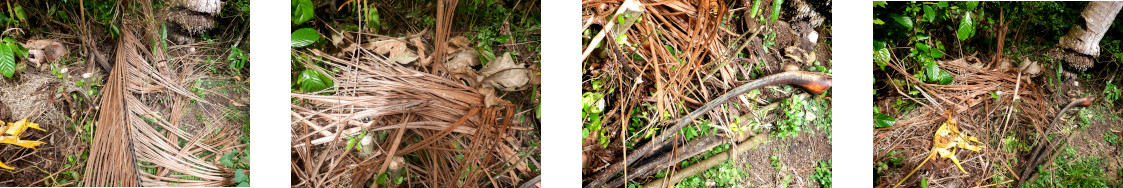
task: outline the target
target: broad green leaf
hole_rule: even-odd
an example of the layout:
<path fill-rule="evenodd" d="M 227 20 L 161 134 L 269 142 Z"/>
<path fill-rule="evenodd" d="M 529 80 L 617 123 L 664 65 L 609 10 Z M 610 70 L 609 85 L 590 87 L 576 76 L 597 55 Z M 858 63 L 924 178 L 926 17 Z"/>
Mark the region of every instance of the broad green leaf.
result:
<path fill-rule="evenodd" d="M 935 19 L 936 15 L 934 10 L 929 5 L 925 5 L 924 8 L 924 16 L 925 20 L 929 22 L 933 22 Z"/>
<path fill-rule="evenodd" d="M 304 47 L 313 43 L 320 39 L 320 34 L 315 29 L 311 28 L 304 28 L 294 31 L 291 35 L 291 47 L 296 48 Z"/>
<path fill-rule="evenodd" d="M 16 18 L 22 22 L 22 21 L 26 21 L 26 16 L 25 12 L 22 7 L 17 5 L 18 6 L 13 7 L 12 11 L 14 12 Z"/>
<path fill-rule="evenodd" d="M 874 7 L 878 7 L 885 8 L 885 7 L 887 4 L 887 2 L 885 1 L 874 1 L 873 3 Z"/>
<path fill-rule="evenodd" d="M 784 1 L 785 0 L 776 0 L 772 2 L 773 6 L 774 4 L 771 16 L 770 22 L 775 22 L 778 18 L 780 11 L 781 11 L 780 8 Z"/>
<path fill-rule="evenodd" d="M 975 33 L 975 21 L 972 17 L 972 13 L 968 12 L 966 12 L 960 22 L 960 25 L 957 31 L 958 38 L 962 41 L 968 39 L 974 35 Z"/>
<path fill-rule="evenodd" d="M 381 29 L 381 25 L 379 12 L 376 7 L 372 6 L 367 10 L 367 18 L 366 22 L 369 27 L 370 28 L 376 33 Z"/>
<path fill-rule="evenodd" d="M 948 7 L 949 3 L 948 1 L 941 1 L 937 3 L 937 7 L 944 8 Z"/>
<path fill-rule="evenodd" d="M 936 80 L 936 78 L 939 78 L 941 70 L 936 62 L 929 57 L 925 56 L 921 55 L 923 56 L 917 56 L 917 60 L 925 65 L 925 73 L 927 77 L 930 80 Z"/>
<path fill-rule="evenodd" d="M 945 85 L 949 84 L 954 80 L 954 76 L 952 76 L 949 72 L 941 70 L 938 75 L 939 76 L 934 79 L 941 85 Z"/>
<path fill-rule="evenodd" d="M 875 128 L 884 128 L 889 127 L 895 124 L 895 118 L 889 116 L 881 113 L 876 113 L 875 112 L 874 117 Z"/>
<path fill-rule="evenodd" d="M 941 50 L 937 49 L 931 49 L 929 56 L 933 58 L 933 59 L 937 59 L 942 57 L 944 54 Z"/>
<path fill-rule="evenodd" d="M 874 18 L 873 23 L 877 25 L 883 25 L 886 23 L 883 21 L 879 18 Z"/>
<path fill-rule="evenodd" d="M 914 21 L 909 17 L 904 15 L 892 15 L 891 17 L 898 23 L 904 26 L 910 30 L 914 29 L 913 28 Z"/>
<path fill-rule="evenodd" d="M 295 25 L 299 25 L 307 21 L 312 19 L 314 15 L 314 4 L 309 0 L 291 0 L 293 9 L 291 10 L 293 14 L 291 19 Z"/>
<path fill-rule="evenodd" d="M 969 1 L 965 3 L 965 8 L 970 11 L 970 10 L 974 10 L 978 5 L 981 2 L 977 1 Z"/>
<path fill-rule="evenodd" d="M 750 15 L 750 18 L 755 18 L 758 13 L 759 15 L 760 10 L 761 0 L 754 0 L 753 2 L 752 11 Z"/>
<path fill-rule="evenodd" d="M 926 33 L 916 33 L 918 34 L 914 37 L 915 41 L 924 41 L 930 38 L 932 36 Z"/>
<path fill-rule="evenodd" d="M 235 174 L 234 181 L 235 182 L 248 182 L 249 180 L 249 176 L 245 174 L 243 169 L 238 169 Z"/>
<path fill-rule="evenodd" d="M 884 68 L 890 60 L 891 55 L 890 53 L 890 49 L 886 48 L 884 43 L 879 43 L 875 40 L 875 52 L 874 57 L 875 61 L 882 71 Z"/>
<path fill-rule="evenodd" d="M 924 56 L 930 55 L 930 48 L 927 44 L 918 42 L 917 44 L 916 42 L 916 47 L 921 54 L 922 55 L 926 55 Z"/>
<path fill-rule="evenodd" d="M 7 78 L 11 78 L 15 72 L 15 64 L 13 52 L 10 45 L 0 45 L 0 73 Z"/>
<path fill-rule="evenodd" d="M 232 152 L 222 156 L 219 160 L 220 162 L 228 167 L 234 167 L 234 166 L 233 158 L 237 152 Z"/>
<path fill-rule="evenodd" d="M 326 82 L 325 80 L 326 76 L 322 75 L 318 72 L 314 70 L 303 70 L 297 80 L 297 81 L 300 86 L 302 91 L 307 92 L 314 92 L 323 90 L 331 86 L 329 83 L 333 83 L 328 78 Z"/>

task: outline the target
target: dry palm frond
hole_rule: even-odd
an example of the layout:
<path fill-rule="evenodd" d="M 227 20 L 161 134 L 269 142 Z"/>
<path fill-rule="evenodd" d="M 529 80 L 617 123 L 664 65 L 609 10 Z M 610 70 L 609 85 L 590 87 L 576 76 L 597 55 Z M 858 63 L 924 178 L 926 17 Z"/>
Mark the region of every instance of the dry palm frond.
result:
<path fill-rule="evenodd" d="M 918 166 L 927 156 L 933 146 L 931 141 L 941 122 L 945 121 L 949 113 L 957 117 L 960 129 L 970 135 L 975 135 L 983 143 L 996 143 L 995 139 L 1014 138 L 1010 135 L 1026 135 L 1038 128 L 1047 128 L 1048 118 L 1057 112 L 1050 106 L 1039 80 L 1015 72 L 997 71 L 990 71 L 971 64 L 980 64 L 984 61 L 972 56 L 966 56 L 955 60 L 939 61 L 938 65 L 954 76 L 955 80 L 947 85 L 927 84 L 911 76 L 902 76 L 906 81 L 890 82 L 903 97 L 918 103 L 922 106 L 900 115 L 895 126 L 874 130 L 875 158 L 887 158 L 889 151 L 904 151 L 899 154 L 908 157 L 904 166 Z M 941 183 L 948 181 L 978 185 L 986 184 L 995 171 L 986 169 L 988 165 L 1004 163 L 1017 156 L 1003 152 L 1003 145 L 981 144 L 989 148 L 996 148 L 977 153 L 959 154 L 962 160 L 962 168 L 952 164 L 939 165 L 927 170 L 928 176 L 934 179 L 941 179 Z M 909 75 L 901 62 L 892 62 L 885 69 L 898 75 Z M 901 168 L 902 172 L 896 175 L 881 177 L 888 182 L 901 181 L 910 168 Z M 921 97 L 911 98 L 904 92 L 913 89 L 919 90 Z M 971 174 L 965 178 L 953 178 L 944 180 L 945 177 L 954 177 Z M 881 108 L 883 112 L 892 112 L 896 109 Z M 1024 124 L 1035 128 L 1023 129 Z M 905 182 L 914 182 L 916 178 Z"/>
<path fill-rule="evenodd" d="M 226 114 L 217 113 L 222 107 L 186 89 L 187 80 L 201 79 L 206 76 L 187 76 L 200 73 L 192 71 L 195 64 L 180 62 L 176 68 L 158 71 L 153 65 L 169 65 L 149 61 L 163 58 L 152 55 L 137 36 L 134 24 L 125 22 L 117 50 L 116 64 L 104 89 L 98 126 L 95 133 L 85 177 L 88 186 L 223 186 L 232 184 L 231 178 L 233 174 L 231 169 L 216 163 L 217 155 L 245 147 L 235 145 L 239 126 L 233 125 L 222 119 Z M 171 70 L 179 70 L 179 77 L 169 77 Z M 197 59 L 185 58 L 176 60 L 191 61 Z M 197 118 L 182 118 L 189 114 Z"/>
<path fill-rule="evenodd" d="M 128 60 L 140 58 L 134 49 L 137 44 L 135 36 L 130 32 L 123 32 L 117 46 L 117 55 L 116 62 L 101 94 L 101 106 L 98 119 L 97 129 L 94 133 L 84 178 L 87 186 L 138 186 L 135 158 L 131 149 L 131 137 L 128 123 L 126 119 L 124 95 L 125 95 L 123 74 L 127 74 L 125 65 L 130 64 Z"/>
<path fill-rule="evenodd" d="M 408 156 L 416 157 L 420 162 L 408 162 L 407 173 L 417 175 L 424 181 L 408 184 L 435 187 L 472 187 L 489 185 L 512 186 L 517 184 L 519 175 L 529 172 L 522 160 L 526 157 L 510 137 L 514 112 L 512 103 L 498 99 L 492 107 L 485 103 L 486 97 L 476 89 L 451 79 L 423 72 L 366 55 L 356 63 L 314 51 L 307 56 L 319 56 L 326 60 L 324 64 L 343 70 L 336 78 L 336 88 L 331 95 L 292 93 L 292 97 L 299 100 L 291 107 L 294 157 L 291 167 L 297 178 L 293 185 L 299 187 L 339 187 L 364 185 L 376 175 L 387 171 L 388 162 L 395 157 Z M 343 149 L 344 138 L 358 135 L 364 132 L 390 131 L 384 141 L 373 146 L 377 152 L 369 156 L 357 156 Z"/>

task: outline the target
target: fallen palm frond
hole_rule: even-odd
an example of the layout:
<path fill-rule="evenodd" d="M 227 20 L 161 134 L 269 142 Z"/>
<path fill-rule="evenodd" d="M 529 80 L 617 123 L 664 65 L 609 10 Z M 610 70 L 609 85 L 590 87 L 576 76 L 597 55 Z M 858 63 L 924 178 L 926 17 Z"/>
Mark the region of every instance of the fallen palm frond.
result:
<path fill-rule="evenodd" d="M 217 162 L 217 156 L 246 147 L 236 143 L 236 138 L 241 135 L 240 127 L 224 119 L 224 107 L 196 94 L 200 92 L 215 95 L 199 88 L 188 90 L 188 84 L 194 84 L 193 80 L 205 80 L 206 76 L 194 71 L 200 59 L 196 57 L 180 58 L 169 58 L 153 55 L 147 46 L 138 35 L 138 22 L 122 22 L 121 36 L 117 49 L 116 63 L 103 90 L 98 124 L 91 146 L 91 151 L 84 178 L 87 186 L 224 186 L 232 184 L 233 171 Z M 154 66 L 167 66 L 159 71 Z"/>
<path fill-rule="evenodd" d="M 451 79 L 423 72 L 372 56 L 363 55 L 358 61 L 348 61 L 312 50 L 310 55 L 322 58 L 325 65 L 343 71 L 335 78 L 337 89 L 310 94 L 294 93 L 290 96 L 297 100 L 292 107 L 292 122 L 294 158 L 291 166 L 298 179 L 294 180 L 294 187 L 326 187 L 359 186 L 386 172 L 391 160 L 400 157 L 406 157 L 407 174 L 419 175 L 424 182 L 409 182 L 408 185 L 471 187 L 490 185 L 511 186 L 521 183 L 520 176 L 528 173 L 524 150 L 509 136 L 516 128 L 512 128 L 513 104 L 500 99 L 492 99 L 496 105 L 488 105 L 487 98 L 476 89 Z M 374 153 L 357 156 L 341 147 L 346 138 L 361 135 L 371 135 L 383 131 L 387 132 L 383 142 L 361 147 L 374 147 Z"/>
<path fill-rule="evenodd" d="M 993 166 L 1018 157 L 1003 150 L 1018 150 L 991 144 L 999 143 L 994 138 L 1014 138 L 1010 135 L 1028 135 L 1048 128 L 1049 120 L 1056 113 L 1043 93 L 1041 80 L 1022 75 L 1018 72 L 984 70 L 982 61 L 972 55 L 958 59 L 937 62 L 941 68 L 949 71 L 955 77 L 954 82 L 947 85 L 927 84 L 913 77 L 900 62 L 890 62 L 886 68 L 896 75 L 906 75 L 904 80 L 891 82 L 893 88 L 902 96 L 901 100 L 916 102 L 922 106 L 908 111 L 900 111 L 883 108 L 882 112 L 902 113 L 894 126 L 874 130 L 874 144 L 875 158 L 882 159 L 889 157 L 889 151 L 901 151 L 895 155 L 906 156 L 904 166 L 898 174 L 882 176 L 888 180 L 880 182 L 897 182 L 902 180 L 911 169 L 930 156 L 933 136 L 942 122 L 946 121 L 949 113 L 956 117 L 960 130 L 968 135 L 975 135 L 985 148 L 995 148 L 967 154 L 959 154 L 962 169 L 956 165 L 945 163 L 928 163 L 927 176 L 933 179 L 940 179 L 944 177 L 960 177 L 945 180 L 964 184 L 958 185 L 985 185 L 996 172 L 1006 171 L 1013 173 L 1016 164 L 1004 164 L 1007 166 Z M 919 92 L 921 97 L 912 98 L 906 93 L 911 90 Z M 917 181 L 917 177 L 903 182 Z M 1017 138 L 1030 138 L 1027 136 L 1017 136 Z M 1032 127 L 1025 130 L 1025 125 Z"/>

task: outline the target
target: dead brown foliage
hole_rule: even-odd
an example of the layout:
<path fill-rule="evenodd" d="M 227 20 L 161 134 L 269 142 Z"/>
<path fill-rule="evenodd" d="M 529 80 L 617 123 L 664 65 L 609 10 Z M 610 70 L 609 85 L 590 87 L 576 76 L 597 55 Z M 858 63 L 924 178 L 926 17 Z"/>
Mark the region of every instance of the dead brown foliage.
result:
<path fill-rule="evenodd" d="M 890 100 L 885 100 L 876 105 L 884 113 L 899 117 L 894 126 L 874 130 L 874 150 L 875 161 L 884 161 L 889 157 L 907 156 L 902 168 L 891 170 L 896 173 L 882 176 L 881 183 L 895 183 L 929 155 L 932 145 L 932 137 L 939 125 L 950 117 L 958 119 L 960 129 L 968 135 L 977 137 L 987 147 L 979 152 L 962 151 L 957 153 L 963 167 L 970 174 L 962 174 L 949 159 L 933 159 L 912 178 L 906 181 L 906 185 L 915 185 L 920 177 L 927 177 L 929 184 L 954 187 L 987 185 L 993 176 L 1002 176 L 1007 172 L 1013 174 L 1019 165 L 1006 162 L 1019 157 L 1016 152 L 1006 152 L 1007 148 L 1001 145 L 1001 139 L 1011 135 L 1024 140 L 1048 128 L 1050 118 L 1056 113 L 1043 89 L 1044 79 L 1034 79 L 1014 71 L 994 71 L 985 69 L 981 60 L 972 55 L 958 59 L 938 62 L 939 66 L 953 75 L 955 79 L 950 85 L 925 84 L 911 75 L 909 69 L 898 61 L 890 62 L 886 69 L 890 78 L 903 78 L 890 84 L 901 100 L 912 101 L 922 105 L 910 111 L 899 111 L 893 108 Z M 907 92 L 911 89 L 919 90 L 922 97 L 912 98 Z M 893 156 L 889 156 L 889 151 L 902 151 Z M 1028 125 L 1035 128 L 1024 129 Z"/>

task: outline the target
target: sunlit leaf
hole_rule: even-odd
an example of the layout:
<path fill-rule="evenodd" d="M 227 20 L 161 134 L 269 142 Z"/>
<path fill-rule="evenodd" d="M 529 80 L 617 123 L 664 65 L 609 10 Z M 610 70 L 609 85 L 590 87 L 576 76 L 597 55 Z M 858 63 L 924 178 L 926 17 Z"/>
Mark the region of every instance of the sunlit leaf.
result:
<path fill-rule="evenodd" d="M 10 45 L 0 45 L 0 74 L 8 78 L 10 78 L 14 75 L 15 71 L 15 63 L 14 58 L 13 51 Z"/>
<path fill-rule="evenodd" d="M 925 5 L 924 8 L 924 17 L 926 21 L 931 22 L 935 20 L 936 15 L 934 10 L 929 5 Z"/>
<path fill-rule="evenodd" d="M 903 15 L 892 15 L 891 17 L 898 23 L 904 26 L 910 30 L 913 29 L 914 21 L 910 17 Z"/>
<path fill-rule="evenodd" d="M 293 14 L 291 19 L 295 25 L 299 25 L 307 21 L 312 19 L 314 15 L 314 4 L 309 0 L 291 0 L 293 9 L 291 10 Z"/>
<path fill-rule="evenodd" d="M 367 10 L 367 17 L 366 21 L 368 26 L 374 31 L 377 33 L 381 28 L 381 24 L 379 12 L 376 7 L 372 6 Z"/>
<path fill-rule="evenodd" d="M 937 77 L 933 79 L 935 80 L 941 85 L 945 85 L 950 84 L 953 80 L 954 82 L 954 76 L 952 76 L 949 72 L 945 71 L 940 71 Z"/>
<path fill-rule="evenodd" d="M 884 68 L 890 60 L 891 56 L 890 51 L 889 49 L 885 47 L 885 43 L 880 41 L 875 41 L 874 44 L 875 49 L 874 58 L 875 61 L 880 68 L 880 69 L 884 70 Z"/>
<path fill-rule="evenodd" d="M 325 76 L 314 70 L 305 70 L 300 73 L 296 83 L 300 85 L 300 89 L 305 92 L 314 92 L 323 90 L 331 86 L 334 83 L 329 79 L 325 80 Z"/>
<path fill-rule="evenodd" d="M 785 0 L 776 0 L 772 2 L 773 6 L 774 4 L 771 17 L 770 22 L 775 22 L 778 18 L 779 15 L 781 11 L 780 8 L 784 1 Z"/>
<path fill-rule="evenodd" d="M 892 117 L 881 113 L 876 113 L 875 112 L 874 117 L 875 128 L 884 128 L 889 127 L 895 124 L 895 118 Z"/>
<path fill-rule="evenodd" d="M 917 60 L 924 64 L 925 66 L 925 73 L 927 77 L 930 80 L 936 80 L 936 78 L 939 78 L 941 70 L 936 62 L 929 57 L 925 56 L 917 56 Z"/>
<path fill-rule="evenodd" d="M 320 39 L 320 34 L 315 29 L 311 28 L 304 28 L 294 31 L 291 35 L 291 47 L 296 48 L 303 47 L 312 44 Z"/>
<path fill-rule="evenodd" d="M 873 4 L 874 7 L 878 7 L 885 8 L 885 7 L 887 4 L 887 2 L 885 1 L 874 1 Z"/>
<path fill-rule="evenodd" d="M 968 10 L 973 10 L 977 7 L 980 2 L 978 1 L 969 1 L 965 2 L 965 8 Z"/>
<path fill-rule="evenodd" d="M 958 38 L 962 41 L 963 40 L 969 39 L 971 37 L 975 34 L 975 25 L 976 25 L 975 21 L 972 17 L 972 13 L 968 12 L 966 12 L 960 22 L 960 25 L 957 31 Z"/>

